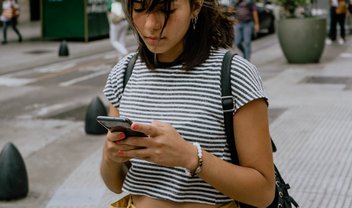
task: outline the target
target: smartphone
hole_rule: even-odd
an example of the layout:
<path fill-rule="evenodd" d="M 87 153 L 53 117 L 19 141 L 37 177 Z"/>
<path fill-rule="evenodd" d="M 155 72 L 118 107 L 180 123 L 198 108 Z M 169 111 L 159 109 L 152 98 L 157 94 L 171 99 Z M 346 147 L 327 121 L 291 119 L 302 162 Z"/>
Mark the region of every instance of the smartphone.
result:
<path fill-rule="evenodd" d="M 110 131 L 113 132 L 124 132 L 126 136 L 127 137 L 131 136 L 138 137 L 146 137 L 146 135 L 144 133 L 135 131 L 130 128 L 132 122 L 130 119 L 123 117 L 118 117 L 102 116 L 98 116 L 96 119 L 98 123 L 99 123 L 104 127 Z"/>

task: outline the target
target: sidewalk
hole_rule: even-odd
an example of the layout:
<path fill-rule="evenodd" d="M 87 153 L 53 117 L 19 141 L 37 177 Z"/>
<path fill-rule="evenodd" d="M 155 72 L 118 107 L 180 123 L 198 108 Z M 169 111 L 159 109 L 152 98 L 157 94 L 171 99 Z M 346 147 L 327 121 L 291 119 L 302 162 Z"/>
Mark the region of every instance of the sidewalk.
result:
<path fill-rule="evenodd" d="M 31 23 L 19 24 L 18 27 L 23 37 L 23 42 L 18 44 L 16 34 L 12 31 L 12 27 L 8 29 L 8 44 L 4 45 L 0 45 L 0 75 L 20 70 L 36 67 L 43 65 L 62 61 L 74 58 L 83 57 L 103 52 L 112 51 L 114 50 L 110 43 L 108 38 L 101 39 L 88 42 L 78 41 L 67 41 L 69 52 L 69 57 L 59 57 L 58 53 L 61 41 L 54 40 L 45 40 L 41 38 L 41 27 L 40 22 L 29 22 Z M 129 35 L 126 39 L 133 39 L 133 35 Z"/>
<path fill-rule="evenodd" d="M 267 39 L 273 42 L 255 45 L 252 58 L 263 78 L 264 86 L 269 97 L 270 128 L 272 136 L 278 148 L 278 152 L 274 154 L 274 159 L 284 178 L 291 186 L 290 193 L 297 201 L 302 208 L 348 208 L 352 207 L 352 101 L 352 41 L 349 35 L 345 45 L 341 46 L 337 44 L 326 46 L 320 64 L 287 64 L 275 38 Z M 67 58 L 58 58 L 59 42 L 39 40 L 40 34 L 37 22 L 32 25 L 20 25 L 19 29 L 24 35 L 24 43 L 11 42 L 4 46 L 0 45 L 0 75 L 9 72 L 23 69 L 76 57 L 81 57 L 101 51 L 113 50 L 107 39 L 100 40 L 87 43 L 81 42 L 69 42 L 71 56 Z M 85 159 L 65 178 L 60 181 L 54 194 L 50 196 L 50 200 L 41 206 L 47 208 L 81 207 L 88 208 L 96 208 L 107 207 L 108 203 L 114 200 L 118 197 L 107 190 L 99 177 L 98 169 L 101 153 L 99 148 Z M 13 202 L 0 202 L 0 207 L 10 208 L 17 207 L 25 207 L 37 198 L 33 197 Z M 90 138 L 82 132 L 76 132 L 77 136 Z M 17 39 L 12 33 L 9 37 Z M 27 208 L 38 208 L 29 206 Z M 35 51 L 38 53 L 29 53 Z"/>
<path fill-rule="evenodd" d="M 264 83 L 270 98 L 271 112 L 279 112 L 277 119 L 271 123 L 271 134 L 277 145 L 278 151 L 274 156 L 277 164 L 285 178 L 292 188 L 290 192 L 298 201 L 302 207 L 310 207 L 323 208 L 327 207 L 344 208 L 352 207 L 352 131 L 352 53 L 351 40 L 345 46 L 345 50 L 330 61 L 324 60 L 319 64 L 287 66 L 283 71 Z M 338 45 L 327 46 L 325 50 L 331 50 Z"/>

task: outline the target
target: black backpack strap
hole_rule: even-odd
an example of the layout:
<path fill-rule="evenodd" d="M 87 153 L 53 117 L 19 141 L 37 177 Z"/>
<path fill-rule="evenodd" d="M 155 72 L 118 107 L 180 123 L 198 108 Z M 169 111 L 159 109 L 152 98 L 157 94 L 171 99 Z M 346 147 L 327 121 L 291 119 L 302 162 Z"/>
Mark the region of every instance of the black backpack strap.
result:
<path fill-rule="evenodd" d="M 231 160 L 233 164 L 239 164 L 239 162 L 235 142 L 234 132 L 233 119 L 235 101 L 232 95 L 231 90 L 231 65 L 234 53 L 229 50 L 225 55 L 223 59 L 221 73 L 221 85 L 222 103 L 224 115 L 224 122 L 227 141 L 231 155 Z M 276 177 L 276 189 L 275 198 L 271 205 L 267 208 L 275 207 L 279 204 L 286 204 L 282 207 L 291 207 L 291 204 L 298 208 L 299 206 L 297 202 L 288 194 L 289 185 L 284 181 L 280 174 L 275 165 L 274 165 Z M 252 206 L 239 202 L 240 208 L 254 208 Z M 275 145 L 272 139 L 271 140 L 272 147 L 274 152 L 276 151 Z M 280 194 L 284 194 L 284 197 L 280 196 Z"/>
<path fill-rule="evenodd" d="M 228 145 L 231 155 L 231 159 L 233 164 L 239 164 L 236 147 L 235 144 L 233 126 L 234 101 L 234 99 L 231 92 L 231 65 L 233 57 L 236 54 L 230 51 L 227 51 L 223 59 L 221 70 L 221 93 L 222 97 L 221 97 L 224 115 L 224 122 L 227 141 Z"/>
<path fill-rule="evenodd" d="M 231 63 L 234 55 L 237 55 L 231 51 L 227 51 L 223 59 L 221 73 L 221 85 L 222 103 L 224 115 L 224 122 L 227 141 L 231 155 L 231 159 L 233 164 L 239 164 L 238 156 L 237 155 L 237 151 L 235 143 L 233 127 L 233 121 L 234 105 L 235 101 L 232 95 L 231 90 Z M 272 139 L 271 140 L 272 148 L 273 152 L 276 152 L 276 147 Z"/>
<path fill-rule="evenodd" d="M 138 54 L 137 53 L 133 55 L 128 64 L 126 69 L 124 77 L 123 88 L 125 88 L 129 79 L 132 73 L 133 69 L 133 68 L 138 57 Z"/>

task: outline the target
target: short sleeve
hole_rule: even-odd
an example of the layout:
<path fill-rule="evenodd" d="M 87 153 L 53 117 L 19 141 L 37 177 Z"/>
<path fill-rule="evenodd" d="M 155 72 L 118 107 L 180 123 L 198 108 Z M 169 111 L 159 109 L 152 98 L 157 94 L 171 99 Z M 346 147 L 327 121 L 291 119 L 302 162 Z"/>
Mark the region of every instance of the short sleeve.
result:
<path fill-rule="evenodd" d="M 120 104 L 120 100 L 122 96 L 123 90 L 124 75 L 128 64 L 134 54 L 129 54 L 119 61 L 113 68 L 109 74 L 107 79 L 106 84 L 103 90 L 103 92 L 105 96 L 108 100 L 114 107 L 118 108 Z"/>
<path fill-rule="evenodd" d="M 251 11 L 258 11 L 257 7 L 254 1 L 253 3 L 252 1 L 251 6 Z"/>
<path fill-rule="evenodd" d="M 263 85 L 262 80 L 256 67 L 252 64 L 243 58 L 237 55 L 235 55 L 232 61 L 231 80 L 232 96 L 233 94 L 234 98 L 235 111 L 236 111 L 243 106 L 248 103 L 256 99 L 262 98 L 268 103 L 268 98 L 265 93 Z"/>

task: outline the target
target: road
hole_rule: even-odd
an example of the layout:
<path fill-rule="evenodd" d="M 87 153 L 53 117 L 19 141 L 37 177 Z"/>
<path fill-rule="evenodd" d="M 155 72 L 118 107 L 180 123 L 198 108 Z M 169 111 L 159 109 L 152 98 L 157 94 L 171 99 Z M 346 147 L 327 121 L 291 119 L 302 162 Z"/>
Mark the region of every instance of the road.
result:
<path fill-rule="evenodd" d="M 103 136 L 86 135 L 84 131 L 84 120 L 87 106 L 95 96 L 103 97 L 101 92 L 108 73 L 116 61 L 113 51 L 88 57 L 66 61 L 37 68 L 28 69 L 0 76 L 0 116 L 0 147 L 3 147 L 6 143 L 11 142 L 19 149 L 27 167 L 30 190 L 28 197 L 15 203 L 24 204 L 29 207 L 43 207 L 50 199 L 58 187 L 84 160 L 102 146 Z M 13 207 L 13 203 L 0 204 L 0 207 Z"/>

